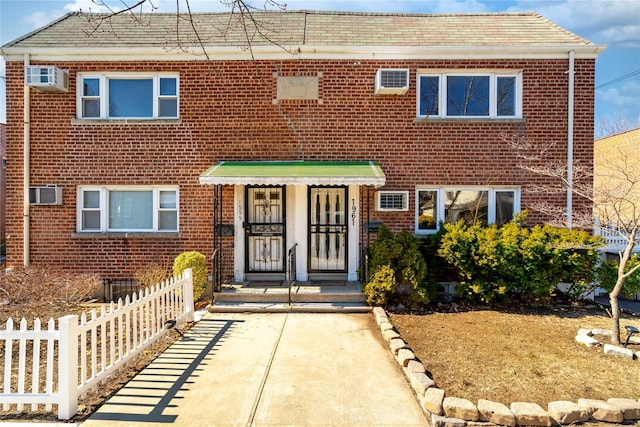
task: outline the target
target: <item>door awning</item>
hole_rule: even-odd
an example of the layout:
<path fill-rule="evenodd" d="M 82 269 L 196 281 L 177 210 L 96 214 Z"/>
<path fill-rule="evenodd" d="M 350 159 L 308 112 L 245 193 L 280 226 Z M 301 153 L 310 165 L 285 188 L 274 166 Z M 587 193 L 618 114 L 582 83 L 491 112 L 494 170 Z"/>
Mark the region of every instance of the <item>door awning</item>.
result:
<path fill-rule="evenodd" d="M 239 184 L 252 185 L 367 185 L 378 187 L 384 186 L 386 178 L 381 168 L 376 162 L 364 161 L 351 162 L 313 161 L 221 161 L 200 175 L 200 183 L 207 185 L 235 185 Z"/>

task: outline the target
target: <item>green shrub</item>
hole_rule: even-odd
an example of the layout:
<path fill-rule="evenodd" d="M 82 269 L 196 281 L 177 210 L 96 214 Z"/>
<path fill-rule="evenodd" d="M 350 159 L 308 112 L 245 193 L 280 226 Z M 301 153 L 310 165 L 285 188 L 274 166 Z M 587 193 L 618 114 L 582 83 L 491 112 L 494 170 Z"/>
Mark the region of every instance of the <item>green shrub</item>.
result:
<path fill-rule="evenodd" d="M 175 258 L 173 266 L 173 273 L 175 277 L 179 276 L 188 268 L 192 268 L 193 280 L 193 293 L 194 301 L 198 301 L 202 296 L 207 284 L 207 272 L 206 257 L 202 254 L 196 251 L 190 251 L 188 252 L 183 252 Z"/>
<path fill-rule="evenodd" d="M 525 299 L 549 297 L 559 282 L 588 282 L 592 280 L 597 258 L 596 248 L 602 240 L 583 231 L 556 228 L 548 225 L 529 228 L 522 226 L 527 214 L 523 214 L 503 226 L 483 226 L 479 224 L 467 225 L 462 222 L 444 225 L 445 230 L 438 253 L 458 271 L 460 285 L 457 292 L 467 299 L 489 303 L 496 302 L 507 302 L 516 297 Z"/>
<path fill-rule="evenodd" d="M 600 263 L 596 275 L 599 286 L 609 292 L 613 290 L 617 279 L 619 262 L 618 260 L 611 260 Z M 634 299 L 636 294 L 640 292 L 640 271 L 639 269 L 625 279 L 625 282 L 621 292 L 624 297 L 630 299 Z M 640 259 L 637 254 L 633 254 L 626 263 L 625 268 L 625 274 L 640 263 Z"/>
<path fill-rule="evenodd" d="M 378 267 L 366 285 L 363 287 L 363 291 L 366 297 L 366 302 L 370 305 L 385 306 L 388 302 L 390 296 L 396 292 L 397 288 L 394 270 L 388 265 Z"/>
<path fill-rule="evenodd" d="M 411 304 L 428 304 L 430 296 L 425 278 L 426 274 L 426 263 L 420 251 L 420 241 L 406 230 L 394 235 L 387 226 L 382 225 L 379 230 L 375 241 L 370 249 L 370 262 L 369 267 L 370 275 L 366 286 L 375 281 L 372 285 L 368 287 L 370 293 L 380 293 L 381 295 L 372 295 L 367 297 L 372 301 L 385 301 L 381 305 L 386 304 L 392 296 L 402 289 L 408 288 L 410 301 Z M 393 273 L 393 284 L 380 285 L 382 279 L 389 280 L 387 269 L 391 269 Z"/>

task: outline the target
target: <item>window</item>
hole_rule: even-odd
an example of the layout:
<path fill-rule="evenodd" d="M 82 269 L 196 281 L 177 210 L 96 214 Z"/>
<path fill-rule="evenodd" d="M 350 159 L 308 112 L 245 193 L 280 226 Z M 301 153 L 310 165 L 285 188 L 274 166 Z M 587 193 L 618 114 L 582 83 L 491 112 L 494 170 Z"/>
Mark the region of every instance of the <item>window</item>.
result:
<path fill-rule="evenodd" d="M 408 211 L 408 192 L 404 191 L 377 191 L 376 194 L 376 210 L 381 211 Z"/>
<path fill-rule="evenodd" d="M 487 188 L 417 188 L 416 193 L 416 233 L 429 233 L 437 231 L 441 223 L 455 223 L 462 220 L 470 224 L 477 222 L 484 224 L 503 224 L 511 220 L 514 214 L 520 211 L 519 190 L 515 189 Z"/>
<path fill-rule="evenodd" d="M 446 74 L 418 74 L 418 117 L 479 118 L 516 118 L 521 116 L 521 94 L 520 86 L 521 74 L 501 74 L 495 73 L 473 74 Z"/>
<path fill-rule="evenodd" d="M 178 118 L 178 75 L 159 75 L 104 74 L 100 75 L 80 75 L 78 79 L 78 117 L 86 119 L 145 119 Z"/>
<path fill-rule="evenodd" d="M 116 188 L 86 187 L 79 189 L 78 206 L 78 231 L 85 232 L 173 232 L 178 231 L 178 188 L 156 188 L 130 187 Z"/>

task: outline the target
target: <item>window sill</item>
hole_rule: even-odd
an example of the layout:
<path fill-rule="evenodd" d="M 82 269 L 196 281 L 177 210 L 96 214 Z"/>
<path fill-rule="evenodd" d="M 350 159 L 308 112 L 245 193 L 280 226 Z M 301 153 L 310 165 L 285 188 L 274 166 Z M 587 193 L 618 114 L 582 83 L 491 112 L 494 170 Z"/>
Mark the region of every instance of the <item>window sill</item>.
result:
<path fill-rule="evenodd" d="M 522 118 L 474 118 L 454 117 L 450 118 L 436 117 L 417 117 L 412 121 L 415 123 L 454 123 L 458 124 L 462 123 L 471 124 L 483 123 L 498 124 L 522 124 L 526 123 L 526 119 Z"/>
<path fill-rule="evenodd" d="M 71 125 L 100 125 L 127 124 L 146 124 L 150 125 L 167 124 L 181 124 L 183 119 L 179 118 L 155 119 L 156 118 L 142 119 L 85 119 L 71 118 Z"/>
<path fill-rule="evenodd" d="M 181 237 L 181 232 L 75 232 L 71 234 L 71 238 L 86 239 L 86 238 L 93 239 L 127 239 L 131 238 L 140 239 L 177 239 Z"/>

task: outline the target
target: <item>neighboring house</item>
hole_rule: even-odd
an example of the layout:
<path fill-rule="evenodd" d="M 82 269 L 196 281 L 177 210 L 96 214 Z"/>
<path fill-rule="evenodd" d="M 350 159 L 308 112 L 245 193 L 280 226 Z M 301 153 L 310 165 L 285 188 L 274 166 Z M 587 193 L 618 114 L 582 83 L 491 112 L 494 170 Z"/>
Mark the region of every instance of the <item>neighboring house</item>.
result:
<path fill-rule="evenodd" d="M 499 224 L 543 198 L 565 209 L 592 209 L 582 201 L 522 190 L 529 184 L 547 185 L 547 179 L 518 168 L 518 156 L 505 140 L 514 135 L 559 143 L 553 161 L 593 164 L 595 58 L 604 49 L 533 13 L 459 14 L 437 15 L 296 11 L 255 13 L 270 41 L 253 35 L 249 50 L 244 35 L 225 14 L 198 14 L 194 17 L 208 60 L 186 22 L 181 20 L 178 47 L 175 14 L 149 14 L 135 20 L 123 15 L 114 16 L 95 32 L 85 16 L 73 13 L 3 46 L 2 53 L 7 61 L 8 133 L 8 264 L 54 264 L 70 270 L 126 278 L 148 263 L 169 263 L 182 251 L 197 250 L 210 257 L 215 249 L 222 251 L 236 281 L 281 278 L 292 265 L 299 280 L 324 279 L 359 280 L 363 255 L 377 224 L 384 223 L 396 231 L 408 229 L 420 237 L 436 231 L 440 223 L 470 218 Z M 540 223 L 546 219 L 541 213 L 531 212 L 529 222 Z M 23 213 L 25 186 L 30 187 L 30 202 Z M 286 256 L 295 246 L 295 260 Z M 24 174 L 25 155 L 30 170 Z"/>
<path fill-rule="evenodd" d="M 601 228 L 596 228 L 596 232 L 606 237 L 608 243 L 604 251 L 612 251 L 616 253 L 626 245 L 625 239 L 620 237 L 617 227 L 621 225 L 627 229 L 634 224 L 640 224 L 640 161 L 640 153 L 638 149 L 640 145 L 640 127 L 596 140 L 594 144 L 594 180 L 595 202 L 601 201 L 600 205 L 596 203 L 594 207 L 595 216 L 599 219 Z"/>
<path fill-rule="evenodd" d="M 4 250 L 5 246 L 5 223 L 6 201 L 6 126 L 4 123 L 0 123 L 0 262 L 4 262 L 5 254 Z"/>

